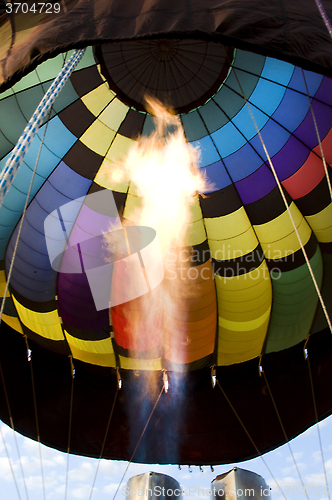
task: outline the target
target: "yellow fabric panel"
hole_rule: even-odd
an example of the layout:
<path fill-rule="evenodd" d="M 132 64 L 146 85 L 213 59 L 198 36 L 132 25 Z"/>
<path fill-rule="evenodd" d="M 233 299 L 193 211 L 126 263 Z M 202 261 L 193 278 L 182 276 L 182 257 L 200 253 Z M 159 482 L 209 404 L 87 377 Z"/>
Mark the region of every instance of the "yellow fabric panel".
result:
<path fill-rule="evenodd" d="M 73 356 L 73 358 L 78 359 L 85 362 L 102 366 L 106 366 L 115 367 L 116 365 L 115 356 L 111 340 L 112 338 L 93 341 L 82 340 L 72 336 L 65 330 L 65 335 Z"/>
<path fill-rule="evenodd" d="M 161 358 L 153 359 L 137 359 L 129 358 L 119 355 L 120 362 L 120 366 L 122 369 L 139 370 L 151 370 L 155 371 L 158 370 L 162 370 Z"/>
<path fill-rule="evenodd" d="M 251 226 L 250 221 L 245 211 L 244 207 L 241 207 L 237 210 L 227 215 L 219 217 L 213 218 L 206 218 L 205 223 L 207 234 L 209 239 L 216 240 L 225 240 L 224 236 L 227 235 L 227 240 L 246 232 Z"/>
<path fill-rule="evenodd" d="M 108 127 L 115 131 L 117 131 L 120 125 L 124 119 L 129 110 L 128 106 L 122 103 L 119 99 L 115 98 L 102 112 L 99 117 L 99 120 L 103 123 Z"/>
<path fill-rule="evenodd" d="M 232 302 L 220 301 L 222 305 L 218 307 L 218 312 L 221 317 L 224 318 L 225 322 L 229 321 L 233 321 L 235 316 L 237 322 L 249 322 L 256 319 L 260 314 L 264 314 L 271 305 L 271 296 L 266 296 L 262 303 L 262 297 L 246 301 L 240 302 Z"/>
<path fill-rule="evenodd" d="M 18 318 L 3 314 L 2 316 L 2 320 L 12 328 L 19 332 L 19 333 L 23 334 L 25 332 L 23 332 L 21 324 Z"/>
<path fill-rule="evenodd" d="M 5 272 L 4 270 L 0 270 L 0 297 L 4 297 L 5 290 L 6 286 L 6 277 Z M 10 297 L 10 294 L 8 289 L 7 292 L 6 297 Z"/>
<path fill-rule="evenodd" d="M 230 330 L 232 339 L 234 336 L 234 332 L 246 332 L 258 329 L 269 318 L 270 314 L 271 307 L 269 306 L 267 310 L 260 316 L 256 317 L 255 319 L 242 321 L 232 321 L 225 318 L 219 316 L 219 327 L 222 329 Z M 237 336 L 237 341 L 242 340 L 241 335 Z"/>
<path fill-rule="evenodd" d="M 332 202 L 327 207 L 317 214 L 311 216 L 307 216 L 306 218 L 316 237 L 319 242 L 326 243 L 332 242 Z"/>
<path fill-rule="evenodd" d="M 58 311 L 56 310 L 49 312 L 42 313 L 36 312 L 26 308 L 16 300 L 13 295 L 13 300 L 20 319 L 23 324 L 32 331 L 45 338 L 50 340 L 59 341 L 64 340 L 64 336 L 61 325 L 61 320 L 58 315 Z"/>
<path fill-rule="evenodd" d="M 101 113 L 115 96 L 115 93 L 110 90 L 107 83 L 105 82 L 81 98 L 82 101 L 89 110 L 93 115 L 97 116 Z"/>
<path fill-rule="evenodd" d="M 90 149 L 98 154 L 102 156 L 106 155 L 115 136 L 116 132 L 112 130 L 97 119 L 92 124 L 84 133 L 80 138 L 80 141 Z"/>
<path fill-rule="evenodd" d="M 107 81 L 103 74 L 102 75 L 101 66 L 99 63 L 97 66 L 97 69 L 102 80 L 105 82 Z"/>
<path fill-rule="evenodd" d="M 182 243 L 185 246 L 193 246 L 202 243 L 206 240 L 206 235 L 204 226 L 203 219 L 201 219 L 186 225 L 184 232 Z"/>
<path fill-rule="evenodd" d="M 129 193 L 127 197 L 123 215 L 125 218 L 135 223 L 139 223 L 139 212 L 142 207 L 142 198 L 135 196 L 134 196 Z"/>
<path fill-rule="evenodd" d="M 123 136 L 121 134 L 117 134 L 113 142 L 112 142 L 111 146 L 106 155 L 107 159 L 115 163 L 119 163 L 124 157 L 135 142 L 134 140 Z"/>
<path fill-rule="evenodd" d="M 230 302 L 232 295 L 229 293 L 233 291 L 240 295 L 242 300 L 247 300 L 252 297 L 257 297 L 269 290 L 271 290 L 270 276 L 265 260 L 256 269 L 246 274 L 232 277 L 224 277 L 215 275 L 215 280 L 218 292 L 227 293 L 227 300 Z"/>
<path fill-rule="evenodd" d="M 119 167 L 105 157 L 95 177 L 94 182 L 103 187 L 109 189 L 119 192 L 126 193 L 129 185 L 129 181 L 125 180 L 121 182 L 116 182 L 111 176 L 112 170 Z"/>
<path fill-rule="evenodd" d="M 272 300 L 272 287 L 269 273 L 265 260 L 257 269 L 245 274 L 228 278 L 215 276 L 218 299 L 219 327 L 218 336 L 218 364 L 225 365 L 245 361 L 260 354 L 265 338 L 269 322 Z"/>
<path fill-rule="evenodd" d="M 280 215 L 280 216 L 264 224 L 254 226 L 254 228 L 266 257 L 270 259 L 278 259 L 294 253 L 301 248 L 300 243 L 294 230 L 294 228 L 287 210 Z M 311 235 L 311 229 L 294 203 L 292 202 L 290 206 L 290 210 L 301 239 L 303 246 L 307 243 Z"/>
<path fill-rule="evenodd" d="M 261 339 L 265 337 L 266 333 L 268 327 L 269 319 L 262 325 L 258 331 L 254 331 L 257 333 L 257 339 L 253 338 L 252 340 L 244 342 L 244 341 L 239 343 L 248 349 L 246 351 L 238 349 L 238 342 L 228 343 L 229 351 L 225 351 L 221 352 L 218 349 L 218 366 L 225 366 L 237 363 L 241 363 L 259 356 L 262 350 L 262 344 Z M 249 336 L 253 332 L 247 332 Z M 232 350 L 233 347 L 234 353 Z"/>
<path fill-rule="evenodd" d="M 254 232 L 250 226 L 246 232 L 232 238 L 218 241 L 209 239 L 209 245 L 211 252 L 212 257 L 218 260 L 224 260 L 235 259 L 247 254 L 253 251 L 258 245 L 258 241 Z"/>

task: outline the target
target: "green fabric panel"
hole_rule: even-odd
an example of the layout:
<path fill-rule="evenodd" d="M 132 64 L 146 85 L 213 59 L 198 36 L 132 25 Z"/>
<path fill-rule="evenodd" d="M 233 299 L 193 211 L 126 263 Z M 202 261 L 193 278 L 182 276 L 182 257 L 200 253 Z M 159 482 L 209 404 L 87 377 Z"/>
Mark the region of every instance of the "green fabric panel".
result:
<path fill-rule="evenodd" d="M 17 105 L 15 95 L 1 101 L 0 102 L 0 128 L 3 132 L 8 140 L 14 144 L 16 144 L 17 140 L 24 129 L 27 123 L 22 113 L 19 109 Z"/>
<path fill-rule="evenodd" d="M 212 133 L 219 129 L 226 124 L 228 120 L 226 116 L 217 105 L 213 100 L 211 100 L 200 109 L 200 113 L 208 129 L 209 133 Z"/>
<path fill-rule="evenodd" d="M 70 80 L 68 80 L 61 91 L 56 98 L 53 105 L 52 116 L 56 113 L 58 113 L 78 99 L 79 97 L 74 88 Z M 48 82 L 43 85 L 44 93 L 46 93 L 48 89 L 53 82 L 53 81 Z"/>
<path fill-rule="evenodd" d="M 181 117 L 187 141 L 190 142 L 201 139 L 207 135 L 207 131 L 202 121 L 202 120 L 197 111 L 194 111 L 190 113 L 185 115 L 181 115 Z"/>
<path fill-rule="evenodd" d="M 12 87 L 13 91 L 17 93 L 35 86 L 40 84 L 40 80 L 35 70 L 25 76 L 18 82 Z"/>
<path fill-rule="evenodd" d="M 45 93 L 40 85 L 28 89 L 17 94 L 16 95 L 19 111 L 21 111 L 25 117 L 26 121 L 29 121 L 36 109 L 38 105 L 44 96 Z M 22 128 L 21 132 L 24 130 Z"/>
<path fill-rule="evenodd" d="M 282 273 L 278 280 L 276 273 L 272 273 L 272 280 L 273 298 L 271 316 L 269 325 L 265 352 L 276 352 L 293 346 L 305 339 L 309 332 L 313 321 L 318 301 L 318 297 L 310 274 L 307 265 L 305 264 L 295 269 Z M 310 261 L 314 273 L 319 286 L 322 282 L 323 269 L 322 256 L 318 247 L 316 252 Z"/>
<path fill-rule="evenodd" d="M 64 65 L 66 61 L 68 61 L 69 57 L 65 58 L 63 54 L 61 54 L 54 58 L 49 59 L 42 63 L 36 70 L 36 72 L 39 77 L 41 82 L 45 82 L 46 81 L 55 79 L 58 75 Z"/>

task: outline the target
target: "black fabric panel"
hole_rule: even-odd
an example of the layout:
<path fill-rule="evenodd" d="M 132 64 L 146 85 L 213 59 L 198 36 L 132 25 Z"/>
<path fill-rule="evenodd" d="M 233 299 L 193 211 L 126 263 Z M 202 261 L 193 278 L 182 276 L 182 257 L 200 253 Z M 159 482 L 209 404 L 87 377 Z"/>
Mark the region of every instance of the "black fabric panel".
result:
<path fill-rule="evenodd" d="M 31 309 L 32 311 L 44 313 L 53 311 L 53 310 L 57 309 L 57 303 L 56 299 L 45 302 L 36 302 L 24 297 L 20 294 L 10 285 L 10 292 L 18 301 L 21 304 L 28 309 Z"/>
<path fill-rule="evenodd" d="M 306 196 L 296 199 L 295 202 L 297 206 L 303 215 L 307 216 L 314 215 L 318 213 L 328 206 L 331 202 L 331 196 L 329 191 L 327 181 L 325 176 L 320 183 L 309 193 Z"/>
<path fill-rule="evenodd" d="M 282 198 L 278 187 L 276 186 L 272 191 L 258 201 L 245 205 L 245 209 L 248 216 L 250 220 L 252 225 L 258 225 L 266 223 L 274 219 L 280 215 L 285 212 L 286 208 L 285 204 Z M 292 200 L 288 193 L 284 190 L 285 195 L 289 206 Z"/>
<path fill-rule="evenodd" d="M 121 356 L 129 358 L 138 359 L 157 359 L 161 357 L 162 353 L 162 348 L 160 347 L 153 348 L 145 351 L 136 351 L 128 349 L 123 348 L 123 347 L 118 345 L 115 339 L 113 339 L 113 346 L 114 350 L 118 356 Z"/>
<path fill-rule="evenodd" d="M 266 259 L 266 262 L 270 270 L 274 269 L 275 271 L 277 268 L 280 272 L 284 272 L 292 270 L 297 268 L 306 263 L 305 258 L 303 254 L 302 249 L 299 250 L 290 255 L 286 256 L 286 257 L 274 260 L 270 259 Z M 315 253 L 317 248 L 317 241 L 314 233 L 312 233 L 310 239 L 304 247 L 306 252 L 309 259 L 311 259 Z"/>
<path fill-rule="evenodd" d="M 7 297 L 5 303 L 3 314 L 13 317 L 17 318 L 18 317 L 16 309 L 13 301 L 11 297 Z M 0 298 L 0 307 L 2 306 L 3 298 Z"/>
<path fill-rule="evenodd" d="M 237 210 L 242 206 L 242 202 L 240 198 L 234 185 L 232 184 L 217 191 L 203 195 L 205 196 L 200 195 L 199 199 L 202 211 L 203 217 L 206 218 L 213 218 L 223 216 L 232 213 Z"/>
<path fill-rule="evenodd" d="M 92 90 L 100 85 L 104 82 L 99 73 L 96 66 L 92 66 L 72 73 L 70 80 L 74 88 L 79 96 L 81 97 L 88 93 Z"/>
<path fill-rule="evenodd" d="M 23 324 L 22 323 L 22 328 L 24 333 L 28 338 L 30 340 L 37 344 L 42 348 L 46 350 L 46 352 L 51 351 L 58 354 L 67 355 L 67 356 L 71 354 L 69 347 L 66 340 L 58 341 L 47 339 L 39 335 L 32 331 Z M 29 343 L 30 348 L 32 351 L 32 344 Z M 33 356 L 33 351 L 32 354 Z"/>
<path fill-rule="evenodd" d="M 332 242 L 328 243 L 319 243 L 321 250 L 323 253 L 332 254 Z"/>
<path fill-rule="evenodd" d="M 248 362 L 217 368 L 217 378 L 229 401 L 225 397 L 219 387 L 212 388 L 210 367 L 184 373 L 169 372 L 169 389 L 167 394 L 162 394 L 134 457 L 135 462 L 148 463 L 167 463 L 202 465 L 239 462 L 257 456 L 257 451 L 240 426 L 229 403 L 233 405 L 260 453 L 264 453 L 284 443 L 284 438 L 276 412 L 263 378 L 258 375 L 257 358 Z M 97 367 L 74 360 L 75 378 L 72 416 L 71 453 L 96 457 L 100 455 L 117 388 L 116 369 Z M 30 340 L 41 442 L 67 452 L 71 384 L 72 380 L 68 357 L 48 352 Z M 162 374 L 158 372 L 136 372 L 121 369 L 122 389 L 118 393 L 103 456 L 110 459 L 130 460 L 162 387 Z M 308 365 L 303 356 L 303 342 L 296 346 L 279 353 L 263 355 L 262 365 L 287 435 L 290 440 L 316 422 L 312 403 Z M 30 371 L 24 339 L 20 335 L 1 323 L 0 358 L 16 431 L 36 439 L 36 430 Z M 320 420 L 332 413 L 332 370 L 332 337 L 327 329 L 311 336 L 308 345 L 318 416 Z M 2 383 L 0 383 L 0 418 L 9 425 L 9 420 Z M 147 392 L 147 382 L 157 390 Z"/>
<path fill-rule="evenodd" d="M 111 330 L 110 328 L 101 328 L 93 330 L 91 329 L 87 330 L 81 329 L 76 328 L 64 322 L 63 325 L 63 329 L 67 331 L 70 335 L 78 339 L 96 341 L 105 339 L 110 338 L 110 334 Z"/>
<path fill-rule="evenodd" d="M 255 269 L 261 264 L 264 259 L 264 254 L 262 249 L 259 244 L 253 251 L 248 254 L 242 256 L 237 258 L 223 261 L 212 259 L 212 263 L 214 274 L 224 277 L 232 277 L 241 275 L 246 274 Z"/>
<path fill-rule="evenodd" d="M 113 197 L 120 216 L 122 215 L 127 197 L 127 193 L 124 193 L 111 190 L 107 190 L 111 192 Z M 88 194 L 92 194 L 101 191 L 105 190 L 105 188 L 93 182 L 90 187 Z"/>
<path fill-rule="evenodd" d="M 69 130 L 72 133 L 78 138 L 86 131 L 96 118 L 87 108 L 81 100 L 79 99 L 63 110 L 58 114 L 59 117 L 64 124 Z"/>
<path fill-rule="evenodd" d="M 93 180 L 98 171 L 103 160 L 103 157 L 94 152 L 90 149 L 85 146 L 81 141 L 77 141 L 64 157 L 63 160 L 71 169 L 88 179 Z"/>
<path fill-rule="evenodd" d="M 130 109 L 120 127 L 119 128 L 118 133 L 122 135 L 131 139 L 137 139 L 138 136 L 141 135 L 146 115 Z"/>
<path fill-rule="evenodd" d="M 206 262 L 211 258 L 211 254 L 207 240 L 206 240 L 200 244 L 192 246 L 176 247 L 170 247 L 168 251 L 168 256 L 171 257 L 171 262 L 173 262 L 175 266 L 181 267 L 185 264 L 191 267 L 199 266 Z"/>
<path fill-rule="evenodd" d="M 178 373 L 182 373 L 199 370 L 209 367 L 213 366 L 215 363 L 215 354 L 211 352 L 211 354 L 202 358 L 192 362 L 185 365 L 182 365 L 168 361 L 167 359 L 163 359 L 163 363 L 165 367 L 165 369 L 171 372 Z"/>

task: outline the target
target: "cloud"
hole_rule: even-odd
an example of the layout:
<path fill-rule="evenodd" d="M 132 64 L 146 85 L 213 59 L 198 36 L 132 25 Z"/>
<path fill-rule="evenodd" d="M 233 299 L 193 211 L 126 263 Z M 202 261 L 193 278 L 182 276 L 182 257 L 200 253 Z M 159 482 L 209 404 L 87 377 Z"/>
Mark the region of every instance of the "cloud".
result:
<path fill-rule="evenodd" d="M 96 469 L 97 464 L 96 462 L 95 467 L 94 467 L 91 462 L 85 460 L 81 462 L 81 464 L 77 467 L 69 471 L 69 479 L 73 481 L 85 481 L 93 477 L 94 474 Z"/>
<path fill-rule="evenodd" d="M 91 493 L 91 485 L 83 484 L 79 484 L 76 488 L 72 489 L 71 489 L 70 493 L 72 497 L 80 499 L 88 499 Z M 99 489 L 95 488 L 93 490 L 93 494 L 91 495 L 97 494 L 98 490 Z"/>

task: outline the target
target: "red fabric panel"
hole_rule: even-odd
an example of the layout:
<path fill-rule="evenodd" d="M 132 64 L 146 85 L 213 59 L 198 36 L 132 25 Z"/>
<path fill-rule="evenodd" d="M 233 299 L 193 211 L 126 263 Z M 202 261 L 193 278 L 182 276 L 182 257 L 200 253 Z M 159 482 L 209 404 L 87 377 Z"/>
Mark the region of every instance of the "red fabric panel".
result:
<path fill-rule="evenodd" d="M 317 157 L 312 151 L 307 160 L 297 172 L 287 179 L 282 182 L 282 184 L 290 195 L 294 201 L 295 200 L 304 196 L 311 192 L 319 183 L 325 175 L 324 167 L 321 158 Z"/>

